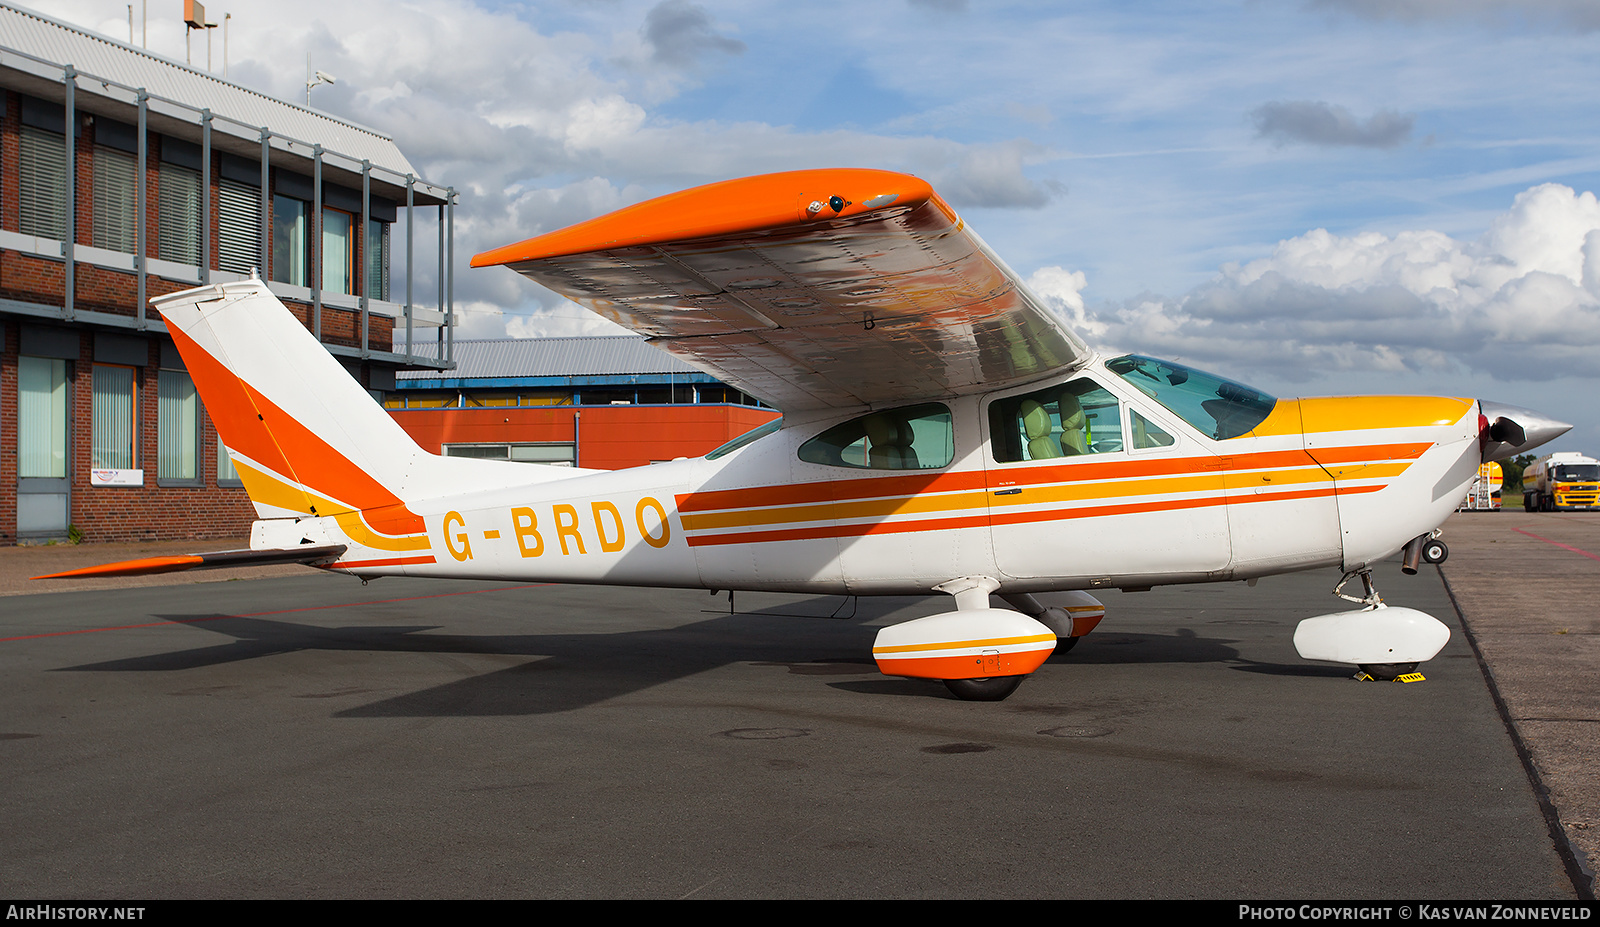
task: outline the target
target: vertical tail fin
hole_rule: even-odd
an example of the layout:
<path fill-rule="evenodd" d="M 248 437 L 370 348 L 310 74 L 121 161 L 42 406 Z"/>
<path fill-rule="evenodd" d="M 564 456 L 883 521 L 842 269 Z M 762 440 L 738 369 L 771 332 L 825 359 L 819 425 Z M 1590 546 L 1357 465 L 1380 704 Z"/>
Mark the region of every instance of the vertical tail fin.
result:
<path fill-rule="evenodd" d="M 423 521 L 404 506 L 407 473 L 425 452 L 365 392 L 259 280 L 197 288 L 152 300 L 164 319 L 224 443 L 233 451 L 236 469 L 262 518 L 312 515 L 361 520 L 386 535 L 412 535 L 424 532 Z"/>

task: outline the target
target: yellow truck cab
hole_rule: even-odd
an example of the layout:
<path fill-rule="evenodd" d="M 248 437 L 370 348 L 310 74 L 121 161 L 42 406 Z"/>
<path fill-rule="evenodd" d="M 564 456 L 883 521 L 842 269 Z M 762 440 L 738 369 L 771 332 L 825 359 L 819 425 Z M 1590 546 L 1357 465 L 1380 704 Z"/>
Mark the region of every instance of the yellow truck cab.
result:
<path fill-rule="evenodd" d="M 1600 509 L 1600 461 L 1576 452 L 1556 452 L 1540 458 L 1527 468 L 1524 474 L 1524 505 L 1527 512 L 1591 510 Z"/>

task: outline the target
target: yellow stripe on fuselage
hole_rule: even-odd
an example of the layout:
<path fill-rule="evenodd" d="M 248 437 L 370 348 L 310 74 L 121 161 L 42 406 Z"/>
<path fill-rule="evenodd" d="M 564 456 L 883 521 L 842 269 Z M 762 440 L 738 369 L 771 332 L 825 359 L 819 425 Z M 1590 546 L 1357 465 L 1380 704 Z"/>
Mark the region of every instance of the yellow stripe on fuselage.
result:
<path fill-rule="evenodd" d="M 405 537 L 393 537 L 377 533 L 366 524 L 361 512 L 347 505 L 289 484 L 275 475 L 253 467 L 235 458 L 235 468 L 253 501 L 289 510 L 324 516 L 331 516 L 350 539 L 366 547 L 389 551 L 431 550 L 431 543 L 425 534 Z"/>
<path fill-rule="evenodd" d="M 861 501 L 735 510 L 680 516 L 686 532 L 875 519 L 896 516 L 943 515 L 984 509 L 1119 500 L 1163 495 L 1174 496 L 1257 489 L 1266 490 L 1333 481 L 1325 469 L 1314 466 L 1222 473 L 1217 472 L 1136 479 L 1025 485 L 1014 495 L 992 495 L 990 490 L 926 496 L 922 495 Z M 1347 466 L 1341 469 L 1341 479 L 1395 477 L 1411 466 L 1411 460 Z"/>

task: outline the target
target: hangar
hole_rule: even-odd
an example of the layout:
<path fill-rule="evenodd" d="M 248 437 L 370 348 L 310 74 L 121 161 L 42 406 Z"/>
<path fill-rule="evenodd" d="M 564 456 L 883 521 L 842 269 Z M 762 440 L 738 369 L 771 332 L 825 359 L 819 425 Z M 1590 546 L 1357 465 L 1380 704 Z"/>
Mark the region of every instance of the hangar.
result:
<path fill-rule="evenodd" d="M 396 391 L 384 401 L 391 414 L 424 449 L 448 455 L 495 458 L 613 470 L 703 454 L 778 415 L 775 409 L 654 347 L 637 335 L 522 339 L 462 340 L 454 342 L 454 370 L 413 370 L 397 373 Z"/>

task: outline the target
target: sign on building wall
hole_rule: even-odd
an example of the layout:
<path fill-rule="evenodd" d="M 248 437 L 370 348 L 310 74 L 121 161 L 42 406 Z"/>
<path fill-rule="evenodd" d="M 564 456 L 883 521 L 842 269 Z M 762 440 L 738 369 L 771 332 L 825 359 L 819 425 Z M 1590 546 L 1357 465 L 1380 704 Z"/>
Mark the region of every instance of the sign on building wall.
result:
<path fill-rule="evenodd" d="M 119 469 L 95 468 L 90 470 L 90 486 L 128 486 L 141 487 L 144 483 L 144 469 Z"/>

